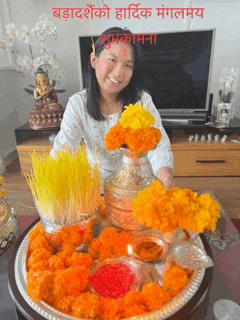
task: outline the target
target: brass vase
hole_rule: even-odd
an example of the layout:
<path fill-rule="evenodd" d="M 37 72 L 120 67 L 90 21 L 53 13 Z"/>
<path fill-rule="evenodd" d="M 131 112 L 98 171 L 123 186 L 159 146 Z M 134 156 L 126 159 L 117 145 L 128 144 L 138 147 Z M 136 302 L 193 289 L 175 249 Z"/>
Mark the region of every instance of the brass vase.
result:
<path fill-rule="evenodd" d="M 115 173 L 105 180 L 104 185 L 104 194 L 106 205 L 106 214 L 109 224 L 120 230 L 123 230 L 133 234 L 146 229 L 146 224 L 138 222 L 137 218 L 133 216 L 132 199 L 138 195 L 138 192 L 150 186 L 153 180 L 159 180 L 154 174 L 146 152 L 133 151 L 125 148 L 120 148 L 124 151 L 123 162 L 119 171 Z"/>

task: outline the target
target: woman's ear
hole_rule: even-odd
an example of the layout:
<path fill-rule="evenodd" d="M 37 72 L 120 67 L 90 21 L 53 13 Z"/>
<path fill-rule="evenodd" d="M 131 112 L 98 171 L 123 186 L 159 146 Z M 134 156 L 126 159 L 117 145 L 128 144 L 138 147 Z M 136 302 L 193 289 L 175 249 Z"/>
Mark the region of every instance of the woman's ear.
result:
<path fill-rule="evenodd" d="M 92 52 L 90 56 L 90 59 L 93 70 L 94 68 L 95 70 L 97 58 L 93 52 Z"/>

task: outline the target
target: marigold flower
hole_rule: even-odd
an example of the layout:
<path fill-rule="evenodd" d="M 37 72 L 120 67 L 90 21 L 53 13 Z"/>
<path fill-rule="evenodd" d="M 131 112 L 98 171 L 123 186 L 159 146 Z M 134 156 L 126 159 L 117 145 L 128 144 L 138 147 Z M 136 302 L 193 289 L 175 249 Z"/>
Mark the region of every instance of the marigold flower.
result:
<path fill-rule="evenodd" d="M 29 296 L 36 302 L 38 302 L 41 300 L 51 300 L 54 277 L 54 273 L 48 270 L 44 271 L 38 271 L 36 272 L 31 270 L 28 274 L 28 288 L 27 288 Z"/>
<path fill-rule="evenodd" d="M 86 292 L 88 293 L 83 293 L 78 296 L 72 305 L 73 315 L 75 317 L 86 319 L 97 319 L 98 316 L 99 308 L 100 301 L 97 295 L 93 294 L 94 293 Z"/>
<path fill-rule="evenodd" d="M 65 264 L 63 259 L 60 257 L 56 255 L 53 255 L 49 260 L 49 267 L 50 271 L 54 272 L 55 271 L 60 270 L 65 268 Z"/>
<path fill-rule="evenodd" d="M 49 267 L 49 260 L 51 257 L 52 256 L 50 252 L 44 248 L 39 247 L 33 251 L 30 257 L 27 262 L 27 269 L 36 270 L 47 270 Z"/>
<path fill-rule="evenodd" d="M 122 113 L 120 120 L 120 124 L 125 128 L 138 129 L 142 129 L 149 128 L 154 125 L 155 121 L 155 119 L 151 112 L 147 110 L 142 106 L 141 106 L 137 103 L 134 105 L 130 104 L 129 106 L 125 106 L 126 110 Z"/>
<path fill-rule="evenodd" d="M 107 135 L 105 140 L 106 146 L 109 151 L 113 151 L 119 148 L 121 148 L 122 145 L 125 144 L 126 135 L 127 131 L 119 124 L 116 125 L 112 127 Z"/>
<path fill-rule="evenodd" d="M 41 222 L 39 222 L 36 227 L 32 230 L 30 232 L 28 237 L 31 243 L 37 236 L 42 235 L 44 236 L 44 229 Z"/>
<path fill-rule="evenodd" d="M 168 269 L 167 269 L 164 275 L 164 287 L 169 293 L 173 298 L 175 296 L 188 284 L 189 280 L 187 273 L 181 266 L 177 265 L 176 265 L 172 267 Z"/>
<path fill-rule="evenodd" d="M 165 290 L 156 283 L 149 283 L 144 286 L 142 290 L 142 293 L 146 301 L 147 307 L 148 305 L 149 310 L 154 311 L 159 309 L 171 299 L 166 293 Z M 154 296 L 154 300 L 153 298 Z"/>
<path fill-rule="evenodd" d="M 29 247 L 29 251 L 30 253 L 37 249 L 41 248 L 46 250 L 50 252 L 51 254 L 53 251 L 53 249 L 47 240 L 44 235 L 40 234 L 38 236 L 33 239 L 30 243 Z"/>
<path fill-rule="evenodd" d="M 124 318 L 130 318 L 141 315 L 145 314 L 149 312 L 149 308 L 147 306 L 139 304 L 131 304 L 133 305 L 129 305 L 127 309 L 124 310 Z"/>
<path fill-rule="evenodd" d="M 88 268 L 84 266 L 75 266 L 77 267 L 72 267 L 64 270 L 60 270 L 56 271 L 54 281 L 54 285 L 53 289 L 54 291 L 54 295 L 60 298 L 66 296 L 72 296 L 76 297 L 82 292 L 86 289 L 90 272 L 89 268 Z"/>
<path fill-rule="evenodd" d="M 99 311 L 99 319 L 102 320 L 107 320 L 105 319 L 114 320 L 112 319 L 117 320 L 122 318 L 124 310 L 123 309 L 123 300 L 121 299 L 116 300 L 114 299 L 104 298 L 100 300 Z"/>
<path fill-rule="evenodd" d="M 70 267 L 74 267 L 78 265 L 89 267 L 92 265 L 92 259 L 90 255 L 85 253 L 78 253 L 74 252 L 67 260 L 67 266 Z"/>
<path fill-rule="evenodd" d="M 79 225 L 75 225 L 73 226 L 64 226 L 61 230 L 61 235 L 63 243 L 67 243 L 67 242 L 72 244 L 75 246 L 79 246 L 81 245 L 83 240 L 81 232 L 81 229 Z"/>
<path fill-rule="evenodd" d="M 68 314 L 71 314 L 72 312 L 72 306 L 74 302 L 76 299 L 76 297 L 72 296 L 65 296 L 61 298 L 58 297 L 54 297 L 53 307 L 61 312 Z"/>
<path fill-rule="evenodd" d="M 145 128 L 147 129 L 143 129 L 129 130 L 129 133 L 126 138 L 126 143 L 131 150 L 139 151 L 142 152 L 146 152 L 155 149 L 160 140 L 161 136 L 161 133 L 159 129 L 155 128 Z"/>
<path fill-rule="evenodd" d="M 191 232 L 201 233 L 205 231 L 206 229 L 215 230 L 217 222 L 220 216 L 220 207 L 216 201 L 208 194 L 204 194 L 200 196 L 195 192 L 188 189 L 175 188 L 168 190 L 162 185 L 160 181 L 153 181 L 152 186 L 139 192 L 137 197 L 133 199 L 132 203 L 134 216 L 136 216 L 139 222 L 145 222 L 147 226 L 153 228 L 162 232 L 162 233 L 171 232 L 175 230 L 179 227 Z"/>

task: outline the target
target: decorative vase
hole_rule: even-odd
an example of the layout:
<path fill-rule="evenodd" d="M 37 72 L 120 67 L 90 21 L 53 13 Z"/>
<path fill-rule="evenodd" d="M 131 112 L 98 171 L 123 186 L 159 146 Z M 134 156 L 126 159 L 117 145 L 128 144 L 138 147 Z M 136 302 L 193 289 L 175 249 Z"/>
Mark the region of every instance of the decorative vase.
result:
<path fill-rule="evenodd" d="M 106 205 L 106 215 L 109 223 L 118 229 L 133 233 L 144 230 L 147 228 L 145 223 L 139 223 L 137 219 L 133 214 L 132 203 L 132 199 L 138 195 L 138 192 L 150 186 L 153 180 L 159 180 L 154 174 L 146 152 L 133 151 L 125 148 L 120 148 L 124 151 L 123 162 L 119 171 L 115 173 L 105 180 L 104 187 L 104 194 Z"/>
<path fill-rule="evenodd" d="M 4 196 L 6 197 L 0 198 L 0 256 L 5 253 L 14 242 L 17 236 L 19 227 L 18 219 L 11 202 L 8 196 Z"/>

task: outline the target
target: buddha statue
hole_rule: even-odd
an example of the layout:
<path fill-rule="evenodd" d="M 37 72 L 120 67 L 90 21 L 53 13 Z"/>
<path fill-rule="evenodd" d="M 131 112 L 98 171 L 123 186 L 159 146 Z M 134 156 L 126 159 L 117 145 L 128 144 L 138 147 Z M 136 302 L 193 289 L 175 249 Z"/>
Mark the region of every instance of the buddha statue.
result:
<path fill-rule="evenodd" d="M 36 86 L 33 93 L 35 101 L 37 102 L 33 109 L 30 113 L 30 119 L 29 126 L 33 129 L 39 129 L 60 127 L 61 122 L 63 114 L 63 110 L 62 105 L 58 103 L 58 98 L 55 90 L 54 89 L 54 85 L 49 84 L 49 79 L 47 74 L 42 68 L 38 68 L 36 75 Z"/>

